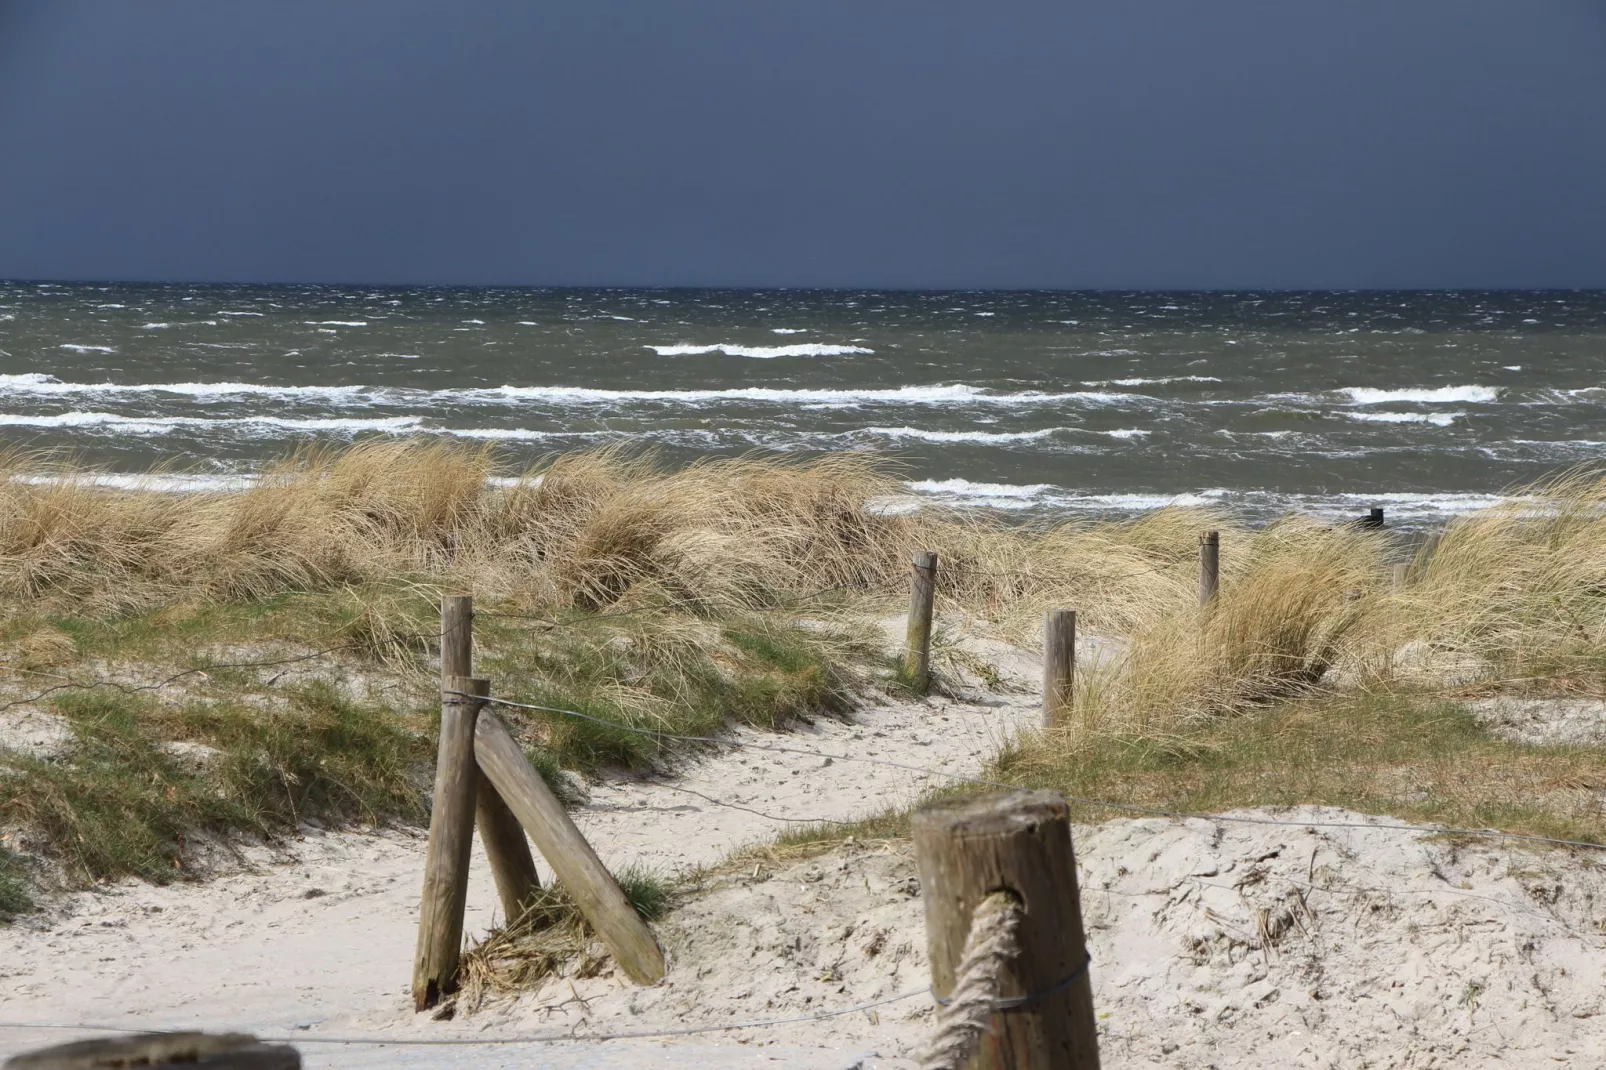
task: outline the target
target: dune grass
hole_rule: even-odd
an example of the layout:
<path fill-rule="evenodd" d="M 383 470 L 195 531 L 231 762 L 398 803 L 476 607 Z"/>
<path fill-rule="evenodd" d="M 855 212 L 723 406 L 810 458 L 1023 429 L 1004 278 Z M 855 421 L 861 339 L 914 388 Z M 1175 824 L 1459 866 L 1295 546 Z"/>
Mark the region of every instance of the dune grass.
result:
<path fill-rule="evenodd" d="M 1161 509 L 1133 520 L 1021 525 L 974 513 L 888 508 L 903 493 L 895 472 L 866 455 L 710 460 L 674 470 L 615 450 L 555 457 L 527 472 L 500 472 L 492 453 L 444 443 L 370 441 L 342 450 L 308 450 L 269 467 L 247 491 L 174 493 L 101 487 L 89 471 L 18 455 L 0 461 L 0 687 L 11 702 L 63 684 L 114 679 L 120 688 L 58 691 L 34 704 L 66 724 L 67 742 L 50 756 L 0 751 L 0 827 L 51 853 L 78 879 L 180 876 L 195 833 L 277 835 L 306 815 L 333 822 L 419 819 L 428 772 L 439 595 L 474 592 L 479 665 L 502 697 L 582 711 L 614 724 L 704 736 L 732 720 L 768 727 L 845 710 L 866 687 L 894 686 L 875 619 L 902 612 L 912 551 L 939 553 L 938 620 L 1034 646 L 1045 608 L 1076 607 L 1082 630 L 1111 639 L 1114 656 L 1079 673 L 1075 716 L 1061 730 L 1023 740 L 1001 766 L 1011 778 L 1182 809 L 1311 800 L 1485 825 L 1500 814 L 1523 826 L 1596 834 L 1576 795 L 1546 784 L 1587 784 L 1597 748 L 1551 753 L 1495 742 L 1443 702 L 1473 694 L 1606 696 L 1606 476 L 1578 470 L 1528 490 L 1522 501 L 1455 520 L 1430 544 L 1294 518 L 1253 531 L 1212 510 Z M 663 760 L 660 739 L 534 711 L 507 716 L 548 772 Z M 1207 527 L 1222 531 L 1222 596 L 1205 611 L 1195 605 L 1196 535 Z M 198 767 L 171 744 L 200 743 L 223 757 Z"/>

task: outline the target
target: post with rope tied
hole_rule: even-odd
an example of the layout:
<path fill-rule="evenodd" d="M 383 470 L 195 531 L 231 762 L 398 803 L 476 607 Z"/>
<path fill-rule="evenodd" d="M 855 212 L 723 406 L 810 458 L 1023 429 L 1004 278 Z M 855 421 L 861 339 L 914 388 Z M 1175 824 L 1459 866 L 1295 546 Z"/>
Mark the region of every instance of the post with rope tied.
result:
<path fill-rule="evenodd" d="M 1052 792 L 1014 791 L 931 803 L 915 812 L 912 829 L 924 901 L 933 994 L 940 1003 L 934 1031 L 920 1062 L 922 1070 L 1095 1070 L 1099 1064 L 1087 951 L 1066 802 Z"/>

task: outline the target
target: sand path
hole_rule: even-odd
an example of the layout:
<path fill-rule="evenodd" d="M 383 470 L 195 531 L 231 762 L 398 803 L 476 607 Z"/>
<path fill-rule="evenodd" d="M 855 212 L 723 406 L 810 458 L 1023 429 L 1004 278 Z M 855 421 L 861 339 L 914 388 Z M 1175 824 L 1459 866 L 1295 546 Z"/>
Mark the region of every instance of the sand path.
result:
<path fill-rule="evenodd" d="M 411 1013 L 408 996 L 424 847 L 422 836 L 397 831 L 329 832 L 307 825 L 301 839 L 278 852 L 250 850 L 251 868 L 203 884 L 155 887 L 133 881 L 73 896 L 52 910 L 0 931 L 0 1021 L 248 1029 L 267 1035 L 455 1036 L 540 1029 L 540 1016 L 483 1015 L 444 1024 Z M 790 753 L 720 750 L 689 756 L 672 777 L 597 783 L 575 818 L 606 863 L 615 868 L 636 863 L 668 875 L 715 863 L 736 847 L 768 839 L 800 821 L 847 820 L 910 802 L 932 783 L 930 775 Z M 818 719 L 784 735 L 741 730 L 740 739 L 841 755 L 852 754 L 973 775 L 1009 736 L 1037 716 L 1038 699 L 1024 687 L 1017 694 L 874 704 L 842 720 Z M 759 1058 L 739 1043 L 711 1040 L 708 1044 L 565 1046 L 540 1052 L 543 1063 L 556 1066 L 653 1065 L 771 1065 L 776 1051 Z M 464 1057 L 464 1050 L 310 1046 L 303 1049 L 311 1066 L 444 1065 Z M 487 865 L 476 843 L 466 931 L 481 934 L 495 919 L 496 898 Z M 835 1067 L 860 1063 L 868 1048 L 832 1047 L 787 1052 L 790 1066 Z M 0 1033 L 0 1051 L 18 1051 L 62 1040 L 63 1034 L 9 1027 Z M 470 1049 L 476 1067 L 530 1062 L 528 1050 Z M 1020 684 L 1028 685 L 1032 666 L 1019 662 Z"/>

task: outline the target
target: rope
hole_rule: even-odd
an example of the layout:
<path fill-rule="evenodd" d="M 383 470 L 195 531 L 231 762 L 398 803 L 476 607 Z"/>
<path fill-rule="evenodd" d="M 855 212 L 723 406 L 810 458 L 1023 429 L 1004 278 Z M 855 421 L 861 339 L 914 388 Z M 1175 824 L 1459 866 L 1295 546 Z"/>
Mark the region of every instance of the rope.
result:
<path fill-rule="evenodd" d="M 1004 971 L 1020 955 L 1019 934 L 1022 912 L 1019 902 L 1009 892 L 994 892 L 976 906 L 960 960 L 954 987 L 948 1002 L 940 1005 L 936 1015 L 936 1027 L 919 1059 L 920 1070 L 961 1070 L 976 1053 L 982 1033 L 989 1031 L 989 1020 L 995 1012 Z"/>

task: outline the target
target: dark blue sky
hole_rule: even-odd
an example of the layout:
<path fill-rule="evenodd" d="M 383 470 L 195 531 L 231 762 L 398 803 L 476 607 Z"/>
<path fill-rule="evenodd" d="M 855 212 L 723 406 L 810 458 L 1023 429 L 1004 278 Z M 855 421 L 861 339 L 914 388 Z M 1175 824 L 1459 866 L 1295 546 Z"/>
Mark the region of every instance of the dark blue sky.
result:
<path fill-rule="evenodd" d="M 949 287 L 1606 287 L 1606 0 L 993 0 L 272 0 L 0 0 L 0 278 L 409 283 Z"/>

